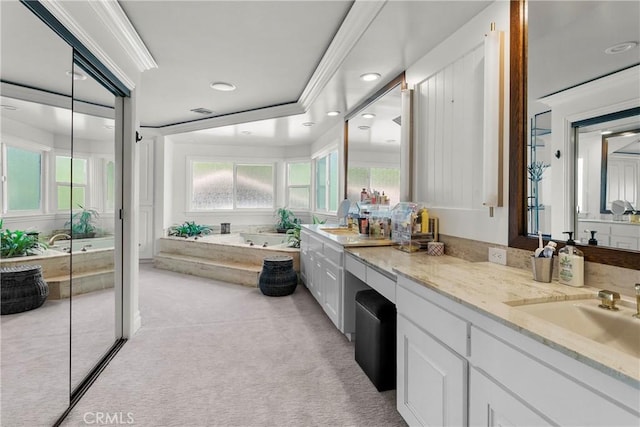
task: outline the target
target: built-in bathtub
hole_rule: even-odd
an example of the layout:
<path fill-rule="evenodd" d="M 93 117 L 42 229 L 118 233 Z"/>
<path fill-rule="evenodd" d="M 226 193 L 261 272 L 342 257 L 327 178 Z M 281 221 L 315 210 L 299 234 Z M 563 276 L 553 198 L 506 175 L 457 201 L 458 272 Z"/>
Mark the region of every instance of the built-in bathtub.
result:
<path fill-rule="evenodd" d="M 78 252 L 80 251 L 85 252 L 89 250 L 106 249 L 114 249 L 114 236 L 108 236 L 106 237 L 81 239 L 63 240 L 58 240 L 54 242 L 54 245 L 49 246 L 49 249 L 55 251 L 68 253 L 70 248 L 72 252 Z"/>
<path fill-rule="evenodd" d="M 58 241 L 40 254 L 22 257 L 4 258 L 0 260 L 0 267 L 8 267 L 27 264 L 42 266 L 42 274 L 49 287 L 49 299 L 58 299 L 114 287 L 114 259 L 113 238 L 103 238 L 75 240 L 72 249 L 73 253 L 69 254 L 65 248 L 71 248 L 70 241 Z M 81 242 L 84 242 L 85 250 L 82 250 Z M 101 248 L 96 248 L 93 246 L 108 246 Z M 72 265 L 73 276 L 70 269 Z"/>
<path fill-rule="evenodd" d="M 258 246 L 268 248 L 287 248 L 288 239 L 286 234 L 280 233 L 256 233 L 240 232 L 240 233 L 208 235 L 200 238 L 203 241 L 214 243 L 220 243 L 226 245 L 253 246 Z"/>
<path fill-rule="evenodd" d="M 218 234 L 195 238 L 168 237 L 159 239 L 159 252 L 154 258 L 154 265 L 159 268 L 187 274 L 250 286 L 257 286 L 264 259 L 273 256 L 292 256 L 294 268 L 299 273 L 299 248 L 287 247 L 287 235 L 275 233 L 233 233 L 231 234 Z"/>

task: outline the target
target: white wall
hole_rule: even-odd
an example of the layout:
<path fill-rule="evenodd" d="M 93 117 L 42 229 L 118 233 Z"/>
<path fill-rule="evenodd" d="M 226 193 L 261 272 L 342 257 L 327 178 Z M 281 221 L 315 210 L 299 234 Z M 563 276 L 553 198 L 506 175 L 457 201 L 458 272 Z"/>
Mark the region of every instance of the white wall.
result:
<path fill-rule="evenodd" d="M 508 142 L 509 32 L 509 2 L 499 1 L 488 7 L 408 69 L 406 74 L 409 87 L 414 89 L 414 200 L 425 202 L 432 213 L 440 218 L 440 230 L 442 234 L 506 245 L 508 241 Z M 505 32 L 504 59 L 504 87 L 505 91 L 504 112 L 503 207 L 494 208 L 494 216 L 490 218 L 488 208 L 483 207 L 481 197 L 482 167 L 483 77 L 483 42 L 492 22 L 496 22 L 496 30 Z"/>

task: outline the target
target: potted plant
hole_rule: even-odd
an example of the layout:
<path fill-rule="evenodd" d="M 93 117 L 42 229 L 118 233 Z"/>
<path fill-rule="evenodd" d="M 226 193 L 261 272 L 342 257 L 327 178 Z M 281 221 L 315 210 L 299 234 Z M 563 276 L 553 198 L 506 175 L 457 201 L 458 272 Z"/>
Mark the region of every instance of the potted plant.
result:
<path fill-rule="evenodd" d="M 209 226 L 196 224 L 193 220 L 190 222 L 186 221 L 180 225 L 171 226 L 169 229 L 169 236 L 184 237 L 184 238 L 193 237 L 197 237 L 211 233 L 211 229 Z"/>
<path fill-rule="evenodd" d="M 287 235 L 287 247 L 300 248 L 300 236 L 301 226 L 299 223 L 295 223 L 293 228 L 286 231 Z M 315 216 L 313 216 L 313 224 L 324 224 L 327 220 L 320 220 Z"/>
<path fill-rule="evenodd" d="M 95 237 L 98 230 L 96 226 L 96 222 L 99 217 L 99 213 L 95 209 L 85 208 L 81 205 L 78 205 L 81 210 L 73 214 L 70 221 L 66 222 L 64 227 L 70 227 L 72 237 L 78 239 L 92 238 Z"/>
<path fill-rule="evenodd" d="M 276 229 L 278 233 L 286 233 L 287 231 L 295 228 L 295 226 L 300 224 L 300 219 L 296 218 L 292 211 L 285 208 L 279 208 L 276 212 L 277 221 L 276 224 Z"/>
<path fill-rule="evenodd" d="M 48 248 L 46 245 L 38 241 L 32 234 L 19 230 L 11 231 L 7 229 L 2 229 L 3 220 L 0 220 L 0 254 L 1 258 L 19 257 L 32 255 L 36 255 L 36 252 L 40 252 Z"/>

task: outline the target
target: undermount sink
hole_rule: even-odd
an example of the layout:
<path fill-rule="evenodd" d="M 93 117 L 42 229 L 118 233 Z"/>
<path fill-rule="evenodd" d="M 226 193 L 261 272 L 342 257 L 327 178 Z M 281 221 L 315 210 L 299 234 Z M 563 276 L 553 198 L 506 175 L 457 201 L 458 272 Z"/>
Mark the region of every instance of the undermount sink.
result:
<path fill-rule="evenodd" d="M 359 234 L 358 230 L 354 228 L 350 229 L 345 227 L 327 227 L 323 228 L 319 229 L 325 232 L 336 235 L 357 235 Z"/>
<path fill-rule="evenodd" d="M 618 311 L 607 310 L 599 307 L 600 300 L 594 298 L 519 305 L 513 307 L 590 339 L 636 357 L 640 357 L 640 320 L 632 316 L 636 313 L 635 304 L 629 301 L 622 300 L 617 303 Z"/>

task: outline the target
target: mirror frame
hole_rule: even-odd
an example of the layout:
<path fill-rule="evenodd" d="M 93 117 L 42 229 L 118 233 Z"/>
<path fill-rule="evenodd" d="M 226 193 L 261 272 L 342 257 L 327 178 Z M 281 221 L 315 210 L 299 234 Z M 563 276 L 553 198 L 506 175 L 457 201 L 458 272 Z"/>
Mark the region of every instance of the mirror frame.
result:
<path fill-rule="evenodd" d="M 601 142 L 601 166 L 600 189 L 600 214 L 612 214 L 611 210 L 607 209 L 606 205 L 607 203 L 607 194 L 606 194 L 608 175 L 608 140 L 613 137 L 620 136 L 624 133 L 629 131 L 633 132 L 640 133 L 640 128 L 610 134 L 602 135 Z"/>
<path fill-rule="evenodd" d="M 359 111 L 363 110 L 368 106 L 399 85 L 401 90 L 405 90 L 407 87 L 405 70 L 404 71 L 387 83 L 372 95 L 366 98 L 347 113 L 344 118 L 344 144 L 343 148 L 344 152 L 344 165 L 344 191 L 343 193 L 344 199 L 348 199 L 348 171 L 349 149 L 348 128 L 349 120 L 355 116 Z"/>
<path fill-rule="evenodd" d="M 527 237 L 527 213 L 526 206 L 527 184 L 525 175 L 526 163 L 527 120 L 527 57 L 528 41 L 527 0 L 510 0 L 510 126 L 509 133 L 510 139 L 509 148 L 510 152 L 509 169 L 509 215 L 508 246 L 533 251 L 538 245 L 537 238 Z M 580 245 L 579 249 L 583 251 L 586 261 L 636 270 L 640 270 L 640 252 L 627 250 L 594 246 Z M 564 247 L 564 242 L 559 242 L 558 248 Z"/>

